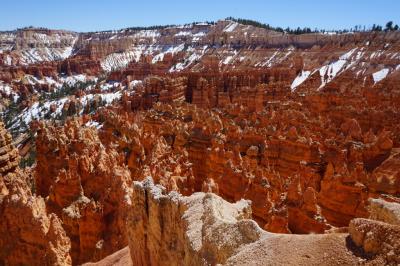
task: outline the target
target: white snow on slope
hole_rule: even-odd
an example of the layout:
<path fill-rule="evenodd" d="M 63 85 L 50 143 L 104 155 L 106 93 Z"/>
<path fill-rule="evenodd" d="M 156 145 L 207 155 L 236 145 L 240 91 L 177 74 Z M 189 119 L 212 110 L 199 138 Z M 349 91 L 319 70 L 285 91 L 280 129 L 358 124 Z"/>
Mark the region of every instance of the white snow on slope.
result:
<path fill-rule="evenodd" d="M 106 91 L 118 89 L 121 85 L 121 83 L 120 82 L 112 81 L 108 81 L 110 82 L 105 82 L 100 84 L 99 86 L 101 91 Z"/>
<path fill-rule="evenodd" d="M 101 125 L 100 124 L 100 123 L 96 121 L 91 120 L 89 121 L 84 125 L 87 127 L 94 127 L 98 129 L 99 129 L 103 126 Z"/>
<path fill-rule="evenodd" d="M 131 50 L 123 52 L 124 53 L 115 53 L 109 54 L 106 58 L 101 61 L 101 66 L 105 71 L 109 71 L 116 70 L 126 67 L 129 63 L 133 61 L 138 62 L 143 53 L 145 52 L 146 48 L 146 46 L 142 45 L 137 45 L 139 46 L 134 46 Z M 150 50 L 153 48 L 150 46 L 146 49 Z"/>
<path fill-rule="evenodd" d="M 160 34 L 158 30 L 142 30 L 138 32 L 133 35 L 133 37 L 140 38 L 155 38 L 160 36 Z"/>
<path fill-rule="evenodd" d="M 221 60 L 219 64 L 220 66 L 222 65 L 226 65 L 230 63 L 235 58 L 238 53 L 237 49 L 236 51 L 235 49 L 233 52 L 233 55 L 229 55 L 225 57 L 225 58 Z"/>
<path fill-rule="evenodd" d="M 228 56 L 222 61 L 223 62 L 221 63 L 226 65 L 230 63 L 230 62 L 233 58 L 233 56 Z"/>
<path fill-rule="evenodd" d="M 8 85 L 10 84 L 6 84 L 2 81 L 0 81 L 0 97 L 2 93 L 5 94 L 6 97 L 12 97 L 12 99 L 15 103 L 18 100 L 19 96 L 17 93 L 15 93 L 13 89 Z"/>
<path fill-rule="evenodd" d="M 100 95 L 103 101 L 105 101 L 107 105 L 110 104 L 115 101 L 120 99 L 122 96 L 122 95 L 121 91 L 117 91 L 117 92 L 101 94 Z"/>
<path fill-rule="evenodd" d="M 22 120 L 27 126 L 32 121 L 36 119 L 39 119 L 44 118 L 49 111 L 51 106 L 53 105 L 57 106 L 55 111 L 50 113 L 50 117 L 55 118 L 57 117 L 57 115 L 61 114 L 62 108 L 68 99 L 67 97 L 61 99 L 52 101 L 45 102 L 41 106 L 39 102 L 34 103 L 31 107 L 24 109 L 22 113 L 18 116 L 13 125 L 12 128 L 15 128 L 19 126 L 19 120 Z"/>
<path fill-rule="evenodd" d="M 206 33 L 204 32 L 199 32 L 193 35 L 192 43 L 193 42 L 199 41 L 202 37 L 206 36 Z"/>
<path fill-rule="evenodd" d="M 152 60 L 152 62 L 153 64 L 159 61 L 162 61 L 164 57 L 165 54 L 172 53 L 170 54 L 174 55 L 179 52 L 183 50 L 184 49 L 184 45 L 183 43 L 177 46 L 172 46 L 167 49 L 167 50 L 156 55 Z"/>
<path fill-rule="evenodd" d="M 69 85 L 70 86 L 72 86 L 79 82 L 85 82 L 89 79 L 88 78 L 86 75 L 82 74 L 78 74 L 78 75 L 67 76 L 65 77 L 61 77 L 60 80 L 61 83 L 65 83 Z M 97 79 L 96 77 L 95 80 Z"/>
<path fill-rule="evenodd" d="M 65 33 L 61 34 L 57 33 L 48 34 L 37 32 L 35 32 L 31 35 L 22 37 L 26 41 L 28 45 L 12 51 L 11 50 L 12 46 L 7 42 L 16 43 L 17 39 L 16 34 L 4 34 L 0 33 L 0 43 L 6 42 L 6 44 L 1 46 L 0 50 L 5 51 L 11 51 L 11 52 L 14 58 L 19 58 L 13 62 L 7 59 L 6 64 L 10 65 L 18 63 L 22 65 L 27 65 L 47 61 L 51 61 L 62 60 L 72 55 L 74 45 L 78 38 L 77 36 L 69 33 Z"/>
<path fill-rule="evenodd" d="M 72 86 L 79 82 L 85 82 L 88 80 L 95 80 L 98 78 L 88 78 L 86 75 L 82 74 L 67 76 L 62 76 L 57 80 L 55 80 L 51 77 L 44 76 L 43 79 L 39 79 L 32 75 L 26 74 L 23 78 L 25 81 L 32 85 L 40 84 L 44 84 L 53 85 L 57 88 L 61 88 L 64 83 L 70 86 Z M 20 80 L 15 80 L 18 81 Z"/>
<path fill-rule="evenodd" d="M 12 60 L 11 56 L 8 55 L 7 54 L 4 62 L 5 64 L 10 66 L 11 64 L 12 66 Z"/>
<path fill-rule="evenodd" d="M 261 65 L 264 66 L 271 67 L 272 65 L 272 63 L 275 57 L 277 56 L 278 52 L 277 50 L 264 64 Z"/>
<path fill-rule="evenodd" d="M 339 74 L 347 68 L 354 64 L 354 63 L 363 55 L 358 53 L 355 61 L 349 62 L 350 59 L 353 54 L 357 49 L 358 48 L 354 48 L 346 53 L 339 57 L 339 60 L 333 62 L 320 68 L 319 71 L 321 78 L 321 85 L 319 89 L 323 88 L 325 85 L 331 81 Z M 348 63 L 349 63 L 345 69 L 344 66 Z"/>
<path fill-rule="evenodd" d="M 198 41 L 207 34 L 205 33 L 207 32 L 198 32 L 194 34 L 190 31 L 180 31 L 173 36 L 178 37 L 184 37 L 182 36 L 188 37 L 192 37 L 192 42 Z"/>
<path fill-rule="evenodd" d="M 3 81 L 0 81 L 0 92 L 2 92 L 6 94 L 8 97 L 12 92 L 13 91 L 12 88 L 7 84 L 3 84 Z"/>
<path fill-rule="evenodd" d="M 181 31 L 177 33 L 174 35 L 178 37 L 179 36 L 192 36 L 193 35 L 191 31 Z"/>
<path fill-rule="evenodd" d="M 50 48 L 44 47 L 46 48 L 33 48 L 26 50 L 22 51 L 21 54 L 20 62 L 24 65 L 32 64 L 45 61 L 53 61 L 62 60 L 68 58 L 72 53 L 72 47 L 60 48 Z"/>
<path fill-rule="evenodd" d="M 358 48 L 354 48 L 351 50 L 339 57 L 340 60 L 346 60 L 350 59 L 350 58 L 352 55 L 357 49 Z"/>
<path fill-rule="evenodd" d="M 192 53 L 189 57 L 185 58 L 184 62 L 177 63 L 176 65 L 172 66 L 169 70 L 169 72 L 178 72 L 183 70 L 193 64 L 195 61 L 200 59 L 205 53 L 208 47 L 209 46 L 203 46 L 202 50 L 199 53 L 192 48 L 193 49 L 188 49 L 187 52 L 192 52 Z"/>
<path fill-rule="evenodd" d="M 106 71 L 111 71 L 120 69 L 126 67 L 130 62 L 134 60 L 137 61 L 136 59 L 138 56 L 138 51 L 125 51 L 127 52 L 119 53 L 113 53 L 108 55 L 105 59 L 101 61 L 101 67 Z M 140 59 L 140 54 L 139 57 Z"/>
<path fill-rule="evenodd" d="M 13 124 L 12 128 L 16 128 L 21 125 L 18 124 L 21 119 L 25 124 L 29 125 L 30 122 L 37 119 L 44 119 L 47 114 L 50 117 L 55 119 L 62 114 L 62 110 L 65 103 L 72 97 L 67 96 L 57 100 L 47 101 L 41 104 L 38 102 L 34 103 L 31 107 L 25 108 L 21 114 L 16 117 Z M 94 94 L 89 94 L 82 97 L 78 99 L 82 104 L 82 109 L 79 114 L 82 114 L 84 110 L 86 105 L 90 104 L 93 98 L 97 95 L 101 96 L 101 99 L 108 105 L 112 103 L 112 102 L 121 98 L 122 94 L 120 91 L 114 93 Z M 50 112 L 50 106 L 55 106 L 56 108 L 54 112 Z"/>
<path fill-rule="evenodd" d="M 77 38 L 75 38 L 70 46 L 68 46 L 61 48 L 50 48 L 46 47 L 42 48 L 35 48 L 25 49 L 21 51 L 20 52 L 20 63 L 23 65 L 33 64 L 35 63 L 47 61 L 54 61 L 63 60 L 71 56 L 72 55 L 74 43 L 76 42 Z"/>
<path fill-rule="evenodd" d="M 143 81 L 141 80 L 133 80 L 129 83 L 131 87 L 135 87 L 143 83 Z"/>
<path fill-rule="evenodd" d="M 14 32 L 3 32 L 1 33 L 0 34 L 0 42 L 14 42 L 16 38 L 16 33 Z"/>
<path fill-rule="evenodd" d="M 291 85 L 291 90 L 294 91 L 295 91 L 297 87 L 303 83 L 309 76 L 311 72 L 309 71 L 302 71 L 293 81 Z"/>
<path fill-rule="evenodd" d="M 91 94 L 85 95 L 81 98 L 79 100 L 82 104 L 83 106 L 84 107 L 89 104 L 93 99 L 94 97 L 98 95 L 101 96 L 102 102 L 103 100 L 106 104 L 107 105 L 111 104 L 112 102 L 121 98 L 122 94 L 120 91 L 118 91 L 113 93 L 95 94 Z M 80 114 L 83 114 L 84 108 L 81 109 Z"/>
<path fill-rule="evenodd" d="M 11 51 L 13 47 L 13 45 L 1 44 L 3 46 L 0 46 L 0 54 L 5 53 L 3 52 Z M 0 41 L 1 43 L 1 38 Z"/>
<path fill-rule="evenodd" d="M 223 32 L 232 32 L 239 24 L 236 22 L 232 22 L 234 21 L 230 22 L 224 29 Z"/>
<path fill-rule="evenodd" d="M 342 69 L 346 62 L 346 60 L 339 60 L 324 66 L 320 68 L 319 73 L 320 71 L 321 81 L 321 87 L 322 87 L 334 79 L 341 69 Z"/>
<path fill-rule="evenodd" d="M 30 40 L 42 43 L 43 44 L 61 44 L 71 40 L 73 38 L 74 38 L 74 41 L 72 42 L 75 42 L 77 37 L 75 37 L 75 39 L 73 35 L 68 33 L 66 34 L 53 33 L 49 35 L 44 33 L 36 32 L 34 32 Z"/>
<path fill-rule="evenodd" d="M 373 74 L 373 79 L 375 84 L 380 81 L 384 79 L 388 75 L 389 71 L 389 69 L 387 68 L 383 68 L 383 69 L 374 73 Z"/>
<path fill-rule="evenodd" d="M 325 35 L 337 35 L 337 33 L 333 31 L 326 31 L 322 33 Z"/>
<path fill-rule="evenodd" d="M 266 67 L 264 66 L 271 67 L 274 61 L 273 61 L 276 56 L 278 55 L 279 51 L 275 51 L 272 55 L 271 57 L 267 57 L 264 59 L 268 59 L 264 62 L 261 61 L 255 64 L 256 68 L 258 66 Z"/>
<path fill-rule="evenodd" d="M 351 50 L 340 56 L 338 60 L 323 66 L 312 71 L 302 71 L 295 79 L 292 83 L 291 88 L 293 92 L 300 84 L 301 84 L 311 75 L 318 71 L 320 75 L 321 79 L 321 84 L 318 90 L 322 88 L 328 83 L 330 82 L 344 71 L 352 67 L 354 71 L 354 65 L 359 62 L 365 53 L 365 48 L 361 48 L 355 48 Z M 366 69 L 360 70 L 356 73 L 363 73 Z"/>

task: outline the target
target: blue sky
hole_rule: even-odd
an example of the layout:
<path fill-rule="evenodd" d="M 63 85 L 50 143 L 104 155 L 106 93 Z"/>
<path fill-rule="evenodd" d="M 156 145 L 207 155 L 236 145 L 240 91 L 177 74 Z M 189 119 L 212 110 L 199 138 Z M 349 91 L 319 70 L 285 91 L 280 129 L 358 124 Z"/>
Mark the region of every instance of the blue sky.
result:
<path fill-rule="evenodd" d="M 138 1 L 126 0 L 0 0 L 0 30 L 9 30 L 30 25 L 79 31 L 86 31 L 116 29 L 133 26 L 142 26 L 172 24 L 181 24 L 195 21 L 216 20 L 231 16 L 256 20 L 273 26 L 290 27 L 305 27 L 325 29 L 333 29 L 350 28 L 356 25 L 363 25 L 370 26 L 374 23 L 384 25 L 387 21 L 391 20 L 400 25 L 400 0 L 282 0 L 278 1 L 266 0 L 198 0 L 193 1 L 185 0 L 142 0 Z"/>

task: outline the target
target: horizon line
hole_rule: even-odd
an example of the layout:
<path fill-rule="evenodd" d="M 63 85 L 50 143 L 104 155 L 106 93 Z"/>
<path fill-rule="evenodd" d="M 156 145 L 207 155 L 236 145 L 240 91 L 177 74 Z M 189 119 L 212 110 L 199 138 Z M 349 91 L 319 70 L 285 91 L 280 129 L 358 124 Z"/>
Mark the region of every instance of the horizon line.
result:
<path fill-rule="evenodd" d="M 220 21 L 233 21 L 236 19 L 246 20 L 262 24 L 267 25 L 273 28 L 280 28 L 284 30 L 288 29 L 295 30 L 299 28 L 304 29 L 308 28 L 313 30 L 317 32 L 331 32 L 350 31 L 354 31 L 355 26 L 360 28 L 356 29 L 355 31 L 363 31 L 367 32 L 372 30 L 374 26 L 378 26 L 385 27 L 385 26 L 378 23 L 374 23 L 371 25 L 361 25 L 363 24 L 355 25 L 350 28 L 344 28 L 326 29 L 315 27 L 305 26 L 307 27 L 293 27 L 295 28 L 288 27 L 284 28 L 280 26 L 273 26 L 268 23 L 258 21 L 254 19 L 233 17 L 229 16 L 230 17 L 223 18 L 216 20 L 192 21 L 192 22 L 173 24 L 157 24 L 145 26 L 141 25 L 129 26 L 118 28 L 113 29 L 95 30 L 86 31 L 76 30 L 65 28 L 55 28 L 39 26 L 32 25 L 3 30 L 4 29 L 0 29 L 0 32 L 10 32 L 27 29 L 37 29 L 56 30 L 73 32 L 78 33 L 108 32 L 112 31 L 116 31 L 128 29 L 141 28 L 146 29 L 160 27 L 172 27 L 183 26 L 193 24 L 206 23 L 211 24 L 216 23 Z M 389 20 L 385 23 L 393 22 L 393 25 L 397 25 L 393 20 Z M 365 30 L 360 30 L 362 28 Z"/>

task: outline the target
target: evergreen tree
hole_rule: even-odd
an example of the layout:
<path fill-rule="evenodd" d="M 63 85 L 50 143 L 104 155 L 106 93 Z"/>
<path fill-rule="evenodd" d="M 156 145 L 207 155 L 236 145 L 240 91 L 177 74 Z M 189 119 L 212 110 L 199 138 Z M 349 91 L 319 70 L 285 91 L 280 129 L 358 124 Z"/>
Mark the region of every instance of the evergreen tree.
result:
<path fill-rule="evenodd" d="M 373 25 L 371 30 L 374 31 L 382 31 L 382 26 L 374 24 Z"/>
<path fill-rule="evenodd" d="M 393 29 L 393 21 L 388 21 L 390 22 L 387 22 L 386 26 L 385 31 L 392 31 Z"/>

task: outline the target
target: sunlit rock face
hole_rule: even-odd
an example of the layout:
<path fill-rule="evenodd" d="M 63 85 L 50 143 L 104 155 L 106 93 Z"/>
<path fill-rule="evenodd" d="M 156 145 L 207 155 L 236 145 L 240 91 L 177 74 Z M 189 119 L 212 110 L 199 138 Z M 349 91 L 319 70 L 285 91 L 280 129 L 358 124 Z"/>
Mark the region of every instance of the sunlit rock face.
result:
<path fill-rule="evenodd" d="M 125 233 L 125 214 L 124 210 L 129 204 L 131 177 L 127 168 L 123 165 L 121 156 L 114 150 L 105 147 L 100 141 L 96 130 L 92 128 L 82 128 L 77 121 L 70 121 L 62 128 L 41 125 L 39 130 L 36 144 L 38 153 L 35 177 L 37 193 L 46 198 L 48 209 L 55 213 L 62 221 L 67 235 L 72 240 L 71 251 L 71 256 L 74 264 L 97 260 L 128 245 Z"/>
<path fill-rule="evenodd" d="M 18 168 L 19 157 L 18 150 L 14 148 L 10 134 L 6 131 L 2 122 L 0 122 L 0 144 L 2 153 L 1 157 L 0 186 L 0 214 L 2 218 L 0 225 L 0 231 L 1 235 L 0 244 L 1 248 L 0 257 L 0 263 L 8 265 L 71 265 L 71 258 L 69 254 L 71 243 L 62 226 L 62 222 L 55 214 L 47 212 L 45 201 L 42 197 L 35 195 L 32 191 L 34 186 L 29 171 L 23 171 Z"/>
<path fill-rule="evenodd" d="M 0 121 L 0 176 L 5 176 L 9 173 L 14 171 L 18 165 L 19 161 L 19 156 L 18 151 L 14 146 L 12 142 L 12 138 L 11 136 L 4 127 L 4 123 Z"/>

